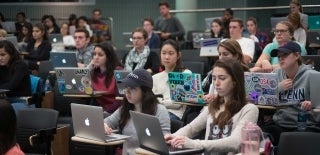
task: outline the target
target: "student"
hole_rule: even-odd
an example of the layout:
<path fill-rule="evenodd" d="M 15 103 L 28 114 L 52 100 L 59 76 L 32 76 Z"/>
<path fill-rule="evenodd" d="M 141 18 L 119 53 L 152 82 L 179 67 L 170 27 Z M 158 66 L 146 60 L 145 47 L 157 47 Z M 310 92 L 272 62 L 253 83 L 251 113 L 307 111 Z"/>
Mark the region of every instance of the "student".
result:
<path fill-rule="evenodd" d="M 250 35 L 251 40 L 252 39 L 259 44 L 259 46 L 262 50 L 269 42 L 270 44 L 270 38 L 266 33 L 259 31 L 258 30 L 258 26 L 256 18 L 253 17 L 249 17 L 246 21 L 246 26 L 248 31 Z"/>
<path fill-rule="evenodd" d="M 290 13 L 299 13 L 300 16 L 300 20 L 304 27 L 307 28 L 308 28 L 308 15 L 303 13 L 303 10 L 300 0 L 291 0 L 289 4 L 290 8 Z"/>
<path fill-rule="evenodd" d="M 38 70 L 38 68 L 41 60 L 42 61 L 49 60 L 50 58 L 50 52 L 52 49 L 52 47 L 50 42 L 48 39 L 48 35 L 43 24 L 39 23 L 33 26 L 33 31 L 32 33 L 33 39 L 30 40 L 26 48 L 26 52 L 28 52 L 28 54 L 24 56 L 25 61 L 27 64 L 29 69 L 32 70 Z"/>
<path fill-rule="evenodd" d="M 223 27 L 222 23 L 223 24 L 221 19 L 214 19 L 211 23 L 211 27 L 210 31 L 211 35 L 211 38 L 222 38 L 226 37 L 224 36 L 224 32 L 222 31 L 224 31 Z"/>
<path fill-rule="evenodd" d="M 0 99 L 0 146 L 0 154 L 3 155 L 24 155 L 24 154 L 20 148 L 18 143 L 16 141 L 16 134 L 17 122 L 16 115 L 12 107 L 6 100 L 2 99 Z"/>
<path fill-rule="evenodd" d="M 60 29 L 56 22 L 56 21 L 53 15 L 44 15 L 42 18 L 42 22 L 44 25 L 48 34 L 58 34 L 60 33 Z"/>
<path fill-rule="evenodd" d="M 63 43 L 66 48 L 71 48 L 75 46 L 75 42 L 73 36 L 74 35 L 70 35 L 68 23 L 62 23 L 60 27 L 60 32 L 63 37 Z"/>
<path fill-rule="evenodd" d="M 320 130 L 320 125 L 319 127 L 320 120 L 317 113 L 311 111 L 312 104 L 310 100 L 310 89 L 309 76 L 311 72 L 317 72 L 310 68 L 312 67 L 302 64 L 301 55 L 301 49 L 299 44 L 295 42 L 291 41 L 286 44 L 276 49 L 272 50 L 271 55 L 273 57 L 277 56 L 279 58 L 279 62 L 280 68 L 274 71 L 278 76 L 280 82 L 278 86 L 280 103 L 292 103 L 292 105 L 286 108 L 278 110 L 276 112 L 273 116 L 273 123 L 264 127 L 263 126 L 263 131 L 270 133 L 274 139 L 274 145 L 278 145 L 279 138 L 282 132 L 289 132 L 297 130 L 298 118 L 298 112 L 304 110 L 307 114 L 307 126 L 306 131 L 310 131 L 319 132 Z"/>
<path fill-rule="evenodd" d="M 6 89 L 10 90 L 10 91 L 6 93 L 7 97 L 11 100 L 10 102 L 12 103 L 17 99 L 20 97 L 24 97 L 31 96 L 31 86 L 30 77 L 27 65 L 22 61 L 17 50 L 11 42 L 6 40 L 2 40 L 0 43 L 0 89 Z"/>
<path fill-rule="evenodd" d="M 170 91 L 168 81 L 168 72 L 186 72 L 191 73 L 191 71 L 186 69 L 182 66 L 181 59 L 181 53 L 179 49 L 179 46 L 177 42 L 171 39 L 164 41 L 160 51 L 161 59 L 162 66 L 163 64 L 164 71 L 163 71 L 152 76 L 154 82 L 153 85 L 153 91 L 155 94 L 159 94 L 163 95 L 163 99 L 159 102 L 162 104 L 168 109 L 170 118 L 171 119 L 181 120 L 182 117 L 186 107 L 182 105 L 178 104 L 173 104 L 170 97 Z"/>
<path fill-rule="evenodd" d="M 17 37 L 18 43 L 18 44 L 20 51 L 25 51 L 26 48 L 28 44 L 32 39 L 33 28 L 31 23 L 25 23 L 22 27 L 22 29 L 20 33 L 19 33 Z"/>
<path fill-rule="evenodd" d="M 224 33 L 226 35 L 226 39 L 227 38 L 231 37 L 229 35 L 229 25 L 232 18 L 233 20 L 233 10 L 230 8 L 226 8 L 224 11 L 223 16 L 221 18 L 223 24 L 221 25 L 223 25 Z"/>
<path fill-rule="evenodd" d="M 244 83 L 244 72 L 240 63 L 229 58 L 218 59 L 213 68 L 213 82 L 218 94 L 215 100 L 209 103 L 208 107 L 205 107 L 199 115 L 191 122 L 173 134 L 165 135 L 166 142 L 174 147 L 191 148 L 200 148 L 205 150 L 205 154 L 227 154 L 231 152 L 235 154 L 238 152 L 241 144 L 241 129 L 246 122 L 256 122 L 258 117 L 258 108 L 254 105 L 247 102 L 246 97 Z M 190 138 L 195 136 L 204 129 L 206 129 L 205 140 L 192 140 Z"/>
<path fill-rule="evenodd" d="M 244 71 L 249 71 L 249 69 L 243 59 L 243 56 L 240 45 L 239 44 L 236 40 L 228 39 L 219 43 L 218 47 L 219 59 L 226 57 L 227 57 L 237 61 L 240 63 Z M 208 102 L 212 101 L 214 99 L 216 92 L 210 92 L 210 86 L 212 89 L 211 91 L 213 91 L 212 79 L 212 69 L 207 75 L 203 81 L 202 83 L 202 87 L 204 92 L 209 92 L 209 94 L 205 95 L 205 100 Z"/>
<path fill-rule="evenodd" d="M 132 35 L 133 43 L 134 48 L 127 54 L 123 57 L 122 61 L 124 65 L 124 69 L 128 71 L 132 71 L 138 69 L 146 69 L 150 74 L 154 74 L 158 73 L 158 71 L 160 64 L 158 55 L 154 52 L 150 51 L 150 49 L 146 44 L 148 36 L 147 32 L 142 28 L 138 28 L 133 31 Z"/>
<path fill-rule="evenodd" d="M 90 37 L 89 32 L 85 29 L 76 29 L 75 34 L 74 32 L 74 36 L 75 46 L 77 51 L 76 54 L 78 67 L 84 68 L 82 67 L 87 67 L 87 65 L 89 65 L 92 59 L 92 55 L 94 48 L 95 47 L 90 44 Z"/>
<path fill-rule="evenodd" d="M 93 54 L 93 58 L 90 65 L 91 69 L 91 74 L 92 84 L 93 90 L 98 91 L 106 91 L 106 94 L 103 94 L 102 96 L 95 99 L 98 105 L 102 106 L 105 112 L 109 113 L 110 114 L 114 112 L 121 104 L 120 102 L 115 100 L 116 95 L 117 97 L 118 91 L 115 80 L 114 75 L 114 70 L 118 69 L 116 70 L 123 69 L 120 67 L 120 63 L 113 48 L 109 43 L 106 42 L 100 43 L 95 46 Z"/>
<path fill-rule="evenodd" d="M 152 19 L 150 18 L 145 18 L 143 21 L 143 28 L 148 34 L 148 40 L 146 44 L 148 45 L 150 49 L 159 49 L 160 47 L 160 37 L 156 34 L 155 34 L 153 30 L 154 28 L 154 23 Z"/>
<path fill-rule="evenodd" d="M 290 13 L 287 18 L 288 18 L 288 20 L 292 25 L 294 29 L 294 36 L 295 40 L 301 44 L 301 45 L 306 46 L 307 36 L 306 30 L 304 26 L 303 27 L 303 23 L 300 21 L 300 17 L 298 13 Z"/>
<path fill-rule="evenodd" d="M 86 29 L 89 33 L 90 39 L 93 35 L 93 32 L 90 27 L 88 23 L 88 20 L 86 16 L 81 16 L 77 18 L 76 23 L 76 28 L 79 29 L 79 28 Z"/>
<path fill-rule="evenodd" d="M 126 86 L 125 95 L 122 106 L 118 109 L 110 116 L 104 119 L 106 133 L 110 134 L 112 129 L 119 129 L 121 134 L 132 136 L 124 142 L 123 147 L 123 154 L 129 155 L 127 154 L 133 155 L 135 151 L 139 146 L 138 138 L 132 121 L 129 112 L 131 110 L 139 112 L 156 116 L 160 120 L 160 125 L 164 134 L 170 133 L 170 121 L 167 109 L 163 105 L 159 104 L 156 97 L 152 91 L 153 81 L 151 76 L 146 70 L 142 69 L 137 69 L 128 75 L 123 81 Z"/>
<path fill-rule="evenodd" d="M 294 41 L 295 40 L 294 35 L 294 29 L 292 25 L 288 22 L 286 21 L 282 21 L 278 23 L 277 22 L 276 28 L 274 32 L 276 41 L 268 44 L 267 45 L 263 50 L 262 54 L 261 55 L 257 61 L 254 68 L 251 68 L 251 71 L 256 72 L 270 72 L 274 69 L 278 68 L 279 59 L 276 57 L 271 57 L 270 54 L 273 49 L 277 49 L 278 47 L 283 45 L 290 41 Z M 306 50 L 304 46 L 300 44 L 301 50 L 301 55 L 306 55 Z"/>

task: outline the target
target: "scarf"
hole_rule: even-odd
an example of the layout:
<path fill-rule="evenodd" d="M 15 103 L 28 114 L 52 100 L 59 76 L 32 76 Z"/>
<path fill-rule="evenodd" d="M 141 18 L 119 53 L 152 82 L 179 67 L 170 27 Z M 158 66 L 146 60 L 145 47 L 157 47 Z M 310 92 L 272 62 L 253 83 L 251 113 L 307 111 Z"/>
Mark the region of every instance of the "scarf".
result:
<path fill-rule="evenodd" d="M 146 63 L 148 57 L 150 53 L 150 50 L 148 46 L 145 46 L 143 51 L 141 53 L 137 52 L 135 48 L 132 49 L 128 54 L 126 58 L 125 64 L 125 68 L 124 69 L 128 71 L 132 71 L 138 69 L 144 69 L 144 67 Z M 134 64 L 136 64 L 135 68 L 133 68 Z"/>

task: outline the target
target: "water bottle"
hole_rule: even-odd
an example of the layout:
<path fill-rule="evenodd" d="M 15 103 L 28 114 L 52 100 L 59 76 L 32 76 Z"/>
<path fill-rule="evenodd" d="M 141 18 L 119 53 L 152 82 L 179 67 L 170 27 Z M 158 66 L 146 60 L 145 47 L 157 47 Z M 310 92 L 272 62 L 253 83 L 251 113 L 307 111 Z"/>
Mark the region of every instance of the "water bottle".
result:
<path fill-rule="evenodd" d="M 301 109 L 300 109 L 298 113 L 298 117 L 297 130 L 300 131 L 304 131 L 306 130 L 307 122 L 307 114 L 305 110 Z"/>
<path fill-rule="evenodd" d="M 261 130 L 257 125 L 256 123 L 248 122 L 246 122 L 242 129 L 241 134 L 242 139 L 241 140 L 241 151 L 242 155 L 257 155 L 259 154 L 260 140 L 261 134 Z"/>
<path fill-rule="evenodd" d="M 50 91 L 51 91 L 51 88 L 49 79 L 46 79 L 45 84 L 45 92 Z"/>

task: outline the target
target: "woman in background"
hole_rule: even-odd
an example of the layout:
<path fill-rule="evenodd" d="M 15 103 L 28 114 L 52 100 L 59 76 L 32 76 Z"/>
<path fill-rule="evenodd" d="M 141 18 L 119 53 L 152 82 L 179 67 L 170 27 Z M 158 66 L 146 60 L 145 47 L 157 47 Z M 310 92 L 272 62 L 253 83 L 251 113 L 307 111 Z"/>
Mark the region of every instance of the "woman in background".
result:
<path fill-rule="evenodd" d="M 81 28 L 85 29 L 89 32 L 89 36 L 91 37 L 93 36 L 93 32 L 88 23 L 88 21 L 87 17 L 83 16 L 79 16 L 81 17 L 77 18 L 76 23 L 76 27 L 77 29 Z"/>
<path fill-rule="evenodd" d="M 290 13 L 287 18 L 288 18 L 288 20 L 292 25 L 294 29 L 294 36 L 295 40 L 304 46 L 306 45 L 307 37 L 306 30 L 302 23 L 301 23 L 299 14 L 297 13 Z"/>
<path fill-rule="evenodd" d="M 91 71 L 92 87 L 94 91 L 105 91 L 106 93 L 99 97 L 95 99 L 98 105 L 102 106 L 105 112 L 109 114 L 111 114 L 120 107 L 121 104 L 120 101 L 115 100 L 115 97 L 118 96 L 118 90 L 116 85 L 116 81 L 114 77 L 114 70 L 119 70 L 123 68 L 120 67 L 120 63 L 115 52 L 113 48 L 109 43 L 105 42 L 95 45 L 95 46 L 93 54 L 93 58 L 90 65 Z"/>
<path fill-rule="evenodd" d="M 43 24 L 39 23 L 33 26 L 33 31 L 32 33 L 33 39 L 30 40 L 26 48 L 26 51 L 28 54 L 24 56 L 25 61 L 27 64 L 29 69 L 32 70 L 38 70 L 38 68 L 41 60 L 42 61 L 49 60 L 50 58 L 50 52 L 52 49 L 51 43 L 49 42 L 48 38 L 48 34 Z"/>
<path fill-rule="evenodd" d="M 303 13 L 303 9 L 300 1 L 298 0 L 291 0 L 290 5 L 289 3 L 290 9 L 290 13 L 298 13 L 300 16 L 300 20 L 304 27 L 307 28 L 308 28 L 308 15 Z"/>
<path fill-rule="evenodd" d="M 3 155 L 24 155 L 24 154 L 20 148 L 16 141 L 16 136 L 17 120 L 16 115 L 12 107 L 6 100 L 2 99 L 0 99 L 0 146 L 0 154 Z"/>
<path fill-rule="evenodd" d="M 210 30 L 211 34 L 211 38 L 223 38 L 225 37 L 223 32 L 223 30 L 224 32 L 222 23 L 221 19 L 214 19 L 211 23 L 211 28 Z"/>
<path fill-rule="evenodd" d="M 18 34 L 20 35 L 17 36 L 18 42 L 18 44 L 20 51 L 25 51 L 26 47 L 27 47 L 28 43 L 32 38 L 32 34 L 33 28 L 31 23 L 25 23 L 22 27 L 22 32 Z"/>
<path fill-rule="evenodd" d="M 260 49 L 262 49 L 271 41 L 269 36 L 265 33 L 261 32 L 258 31 L 258 27 L 256 18 L 252 17 L 249 17 L 246 22 L 247 29 L 250 35 L 251 40 L 252 39 L 259 44 Z"/>
<path fill-rule="evenodd" d="M 55 34 L 60 33 L 60 29 L 56 22 L 55 18 L 53 17 L 55 16 L 49 15 L 44 15 L 42 18 L 42 22 L 45 26 L 46 30 L 48 34 Z"/>

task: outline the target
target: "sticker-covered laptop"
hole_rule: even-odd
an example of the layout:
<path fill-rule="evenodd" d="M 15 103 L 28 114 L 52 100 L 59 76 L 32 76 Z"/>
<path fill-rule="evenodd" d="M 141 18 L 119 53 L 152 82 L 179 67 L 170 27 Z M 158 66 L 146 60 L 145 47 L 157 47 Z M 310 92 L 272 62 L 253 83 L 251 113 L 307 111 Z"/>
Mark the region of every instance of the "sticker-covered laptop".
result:
<path fill-rule="evenodd" d="M 124 92 L 125 87 L 124 83 L 121 83 L 121 79 L 122 80 L 127 77 L 127 76 L 130 72 L 131 71 L 121 70 L 116 70 L 114 71 L 114 75 L 116 82 L 117 87 L 119 95 L 120 96 L 124 96 L 125 93 Z"/>
<path fill-rule="evenodd" d="M 77 67 L 77 65 L 76 52 L 51 52 L 50 55 L 50 59 L 52 63 L 53 67 Z"/>
<path fill-rule="evenodd" d="M 204 98 L 203 100 L 204 94 L 201 85 L 201 75 L 196 73 L 189 73 L 173 72 L 169 72 L 168 75 L 168 79 L 170 92 L 171 100 L 173 100 L 178 102 L 182 102 L 195 103 L 204 104 Z"/>
<path fill-rule="evenodd" d="M 255 104 L 264 105 L 280 106 L 279 101 L 278 88 L 277 90 L 278 85 L 278 81 L 277 74 L 275 73 L 261 73 L 245 72 L 245 88 L 248 101 Z"/>

